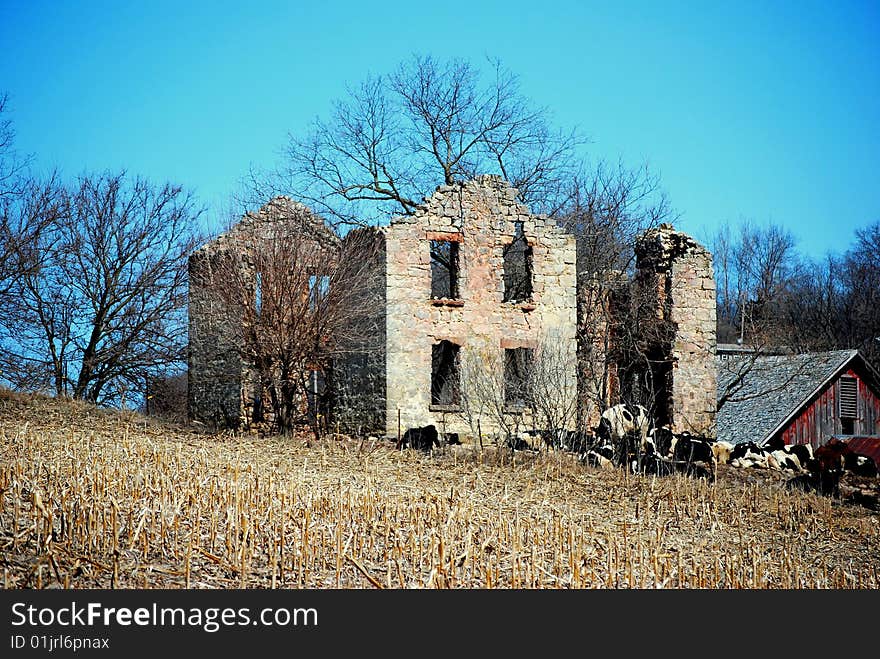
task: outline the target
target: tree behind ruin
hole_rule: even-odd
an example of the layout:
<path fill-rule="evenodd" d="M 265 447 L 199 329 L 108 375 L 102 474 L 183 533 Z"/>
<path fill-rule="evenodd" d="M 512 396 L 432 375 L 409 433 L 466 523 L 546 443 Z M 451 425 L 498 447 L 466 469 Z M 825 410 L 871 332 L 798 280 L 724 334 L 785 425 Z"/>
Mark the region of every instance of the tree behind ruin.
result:
<path fill-rule="evenodd" d="M 519 189 L 521 199 L 539 213 L 557 210 L 578 167 L 575 150 L 586 141 L 577 131 L 565 131 L 551 127 L 548 108 L 537 106 L 522 94 L 517 77 L 494 60 L 487 76 L 467 60 L 442 60 L 427 56 L 415 56 L 388 75 L 370 77 L 335 101 L 329 118 L 316 120 L 309 130 L 290 136 L 282 164 L 272 181 L 260 175 L 252 177 L 257 200 L 281 192 L 299 199 L 327 217 L 329 222 L 363 226 L 373 225 L 397 215 L 410 215 L 437 186 L 471 179 L 480 174 L 499 174 Z"/>

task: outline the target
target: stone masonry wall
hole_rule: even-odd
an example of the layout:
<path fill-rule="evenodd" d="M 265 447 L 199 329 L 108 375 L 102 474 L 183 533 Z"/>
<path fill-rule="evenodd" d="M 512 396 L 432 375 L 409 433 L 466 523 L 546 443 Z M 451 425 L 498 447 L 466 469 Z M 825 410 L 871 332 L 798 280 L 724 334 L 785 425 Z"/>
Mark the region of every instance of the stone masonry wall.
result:
<path fill-rule="evenodd" d="M 189 327 L 187 405 L 189 418 L 212 425 L 224 427 L 237 427 L 242 419 L 241 391 L 243 382 L 243 366 L 236 346 L 241 339 L 228 319 L 233 311 L 227 308 L 212 286 L 213 273 L 221 256 L 208 250 L 199 250 L 190 257 L 188 266 L 189 276 L 189 296 L 188 303 Z"/>
<path fill-rule="evenodd" d="M 516 191 L 497 176 L 482 176 L 468 182 L 440 187 L 415 215 L 395 220 L 387 229 L 387 283 L 386 432 L 393 437 L 398 433 L 398 411 L 401 429 L 434 423 L 440 432 L 457 432 L 473 438 L 473 426 L 460 414 L 431 407 L 432 345 L 446 339 L 460 346 L 460 362 L 483 363 L 488 371 L 497 375 L 506 348 L 538 348 L 548 344 L 572 365 L 558 384 L 561 391 L 576 395 L 576 300 L 575 239 L 545 217 L 532 215 L 516 198 Z M 503 250 L 514 238 L 515 222 L 522 222 L 526 239 L 532 249 L 532 299 L 503 303 Z M 430 240 L 455 240 L 459 245 L 459 300 L 431 300 L 430 244 Z M 481 431 L 487 435 L 496 430 L 489 414 L 481 415 Z"/>
<path fill-rule="evenodd" d="M 685 431 L 715 437 L 716 375 L 714 360 L 716 341 L 716 296 L 711 254 L 688 235 L 674 230 L 671 225 L 664 224 L 643 234 L 636 243 L 637 271 L 655 274 L 657 312 L 659 317 L 672 323 L 674 330 L 672 344 L 669 348 L 669 357 L 672 361 L 671 390 L 671 425 L 674 432 Z"/>
<path fill-rule="evenodd" d="M 470 181 L 441 187 L 411 216 L 394 219 L 390 226 L 352 231 L 351 238 L 369 234 L 370 240 L 362 243 L 366 267 L 353 269 L 360 293 L 352 298 L 360 325 L 342 332 L 330 377 L 335 396 L 333 415 L 349 432 L 381 431 L 393 437 L 411 427 L 434 424 L 440 431 L 474 439 L 476 419 L 484 439 L 501 432 L 491 405 L 475 404 L 467 379 L 478 368 L 494 386 L 503 388 L 505 348 L 531 348 L 537 360 L 553 354 L 561 396 L 580 397 L 580 428 L 594 426 L 599 408 L 613 401 L 616 364 L 606 370 L 610 305 L 604 297 L 587 304 L 585 296 L 607 289 L 581 280 L 581 315 L 579 319 L 575 238 L 546 217 L 533 215 L 517 199 L 517 192 L 497 176 L 482 176 Z M 629 288 L 621 272 L 623 289 L 646 297 L 650 316 L 664 330 L 640 344 L 669 367 L 655 383 L 665 389 L 661 400 L 673 430 L 715 436 L 715 290 L 711 254 L 689 236 L 664 225 L 646 232 L 636 241 L 636 277 Z M 296 216 L 313 244 L 318 263 L 339 252 L 339 243 L 320 218 L 287 197 L 276 198 L 190 257 L 188 410 L 191 418 L 224 427 L 249 423 L 254 394 L 252 373 L 240 356 L 241 329 L 236 326 L 234 310 L 226 309 L 214 290 L 212 272 L 230 250 L 245 253 L 258 248 L 276 223 Z M 445 340 L 459 346 L 460 395 L 466 399 L 459 407 L 431 405 L 432 346 Z M 514 239 L 519 222 L 531 252 L 531 296 L 504 303 L 504 252 Z M 458 294 L 455 299 L 432 299 L 431 240 L 453 242 L 458 245 Z M 524 410 L 512 416 L 523 430 L 542 426 Z M 607 373 L 608 382 L 593 382 L 580 372 Z M 648 323 L 632 331 L 653 336 Z M 579 322 L 583 335 L 580 347 L 575 339 Z"/>
<path fill-rule="evenodd" d="M 316 216 L 305 206 L 287 197 L 280 196 L 272 199 L 255 213 L 248 213 L 229 230 L 194 252 L 189 259 L 189 310 L 188 386 L 187 403 L 189 418 L 225 428 L 250 424 L 256 392 L 253 374 L 242 358 L 241 313 L 227 307 L 216 287 L 224 285 L 215 275 L 229 253 L 234 252 L 247 256 L 267 241 L 277 240 L 279 235 L 312 242 L 315 264 L 328 263 L 333 259 L 337 248 L 337 239 L 327 228 L 321 218 Z"/>

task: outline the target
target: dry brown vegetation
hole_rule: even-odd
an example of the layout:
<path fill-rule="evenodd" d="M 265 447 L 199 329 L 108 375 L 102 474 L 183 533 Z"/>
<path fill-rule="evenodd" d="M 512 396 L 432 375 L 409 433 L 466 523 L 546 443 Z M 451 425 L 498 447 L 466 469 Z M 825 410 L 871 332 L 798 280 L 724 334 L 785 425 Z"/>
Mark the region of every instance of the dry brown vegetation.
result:
<path fill-rule="evenodd" d="M 530 455 L 445 449 L 430 456 L 413 451 L 395 452 L 392 442 L 337 439 L 308 444 L 306 436 L 264 437 L 213 435 L 161 424 L 137 415 L 104 411 L 89 405 L 0 392 L 0 560 L 5 588 L 75 587 L 180 588 L 413 588 L 878 588 L 880 557 L 880 514 L 813 494 L 787 491 L 772 474 L 742 473 L 721 466 L 716 483 L 684 477 L 642 477 L 589 469 L 561 454 Z"/>

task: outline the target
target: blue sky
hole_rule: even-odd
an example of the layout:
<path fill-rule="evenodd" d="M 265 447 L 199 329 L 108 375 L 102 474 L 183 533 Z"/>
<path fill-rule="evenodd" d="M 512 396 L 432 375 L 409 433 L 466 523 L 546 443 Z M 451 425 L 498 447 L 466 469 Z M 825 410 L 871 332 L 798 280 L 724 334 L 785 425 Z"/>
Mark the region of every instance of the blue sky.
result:
<path fill-rule="evenodd" d="M 554 125 L 580 127 L 591 139 L 584 155 L 636 164 L 646 160 L 659 171 L 683 229 L 705 239 L 721 221 L 743 218 L 780 224 L 794 233 L 803 252 L 815 257 L 850 246 L 854 230 L 880 220 L 880 2 L 653 3 L 649 2 L 381 2 L 52 2 L 0 0 L 0 91 L 9 92 L 19 151 L 33 154 L 40 170 L 59 167 L 65 175 L 122 167 L 157 181 L 170 180 L 192 188 L 216 218 L 228 207 L 228 197 L 250 165 L 271 167 L 290 133 L 302 133 L 316 116 L 327 116 L 332 101 L 370 73 L 387 73 L 415 53 L 480 60 L 494 56 L 520 77 L 524 93 L 550 110 Z"/>

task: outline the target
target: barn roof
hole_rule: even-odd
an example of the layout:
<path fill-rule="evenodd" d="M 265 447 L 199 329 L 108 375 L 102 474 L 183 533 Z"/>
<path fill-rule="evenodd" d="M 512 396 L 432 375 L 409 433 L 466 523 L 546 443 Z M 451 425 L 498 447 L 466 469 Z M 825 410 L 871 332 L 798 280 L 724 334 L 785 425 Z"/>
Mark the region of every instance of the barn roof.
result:
<path fill-rule="evenodd" d="M 763 356 L 729 356 L 725 359 L 716 357 L 718 400 L 730 386 L 736 392 L 723 404 L 717 415 L 717 435 L 719 439 L 735 443 L 754 441 L 759 444 L 765 442 L 805 405 L 812 397 L 820 392 L 858 356 L 858 350 L 838 350 L 829 352 Z"/>

